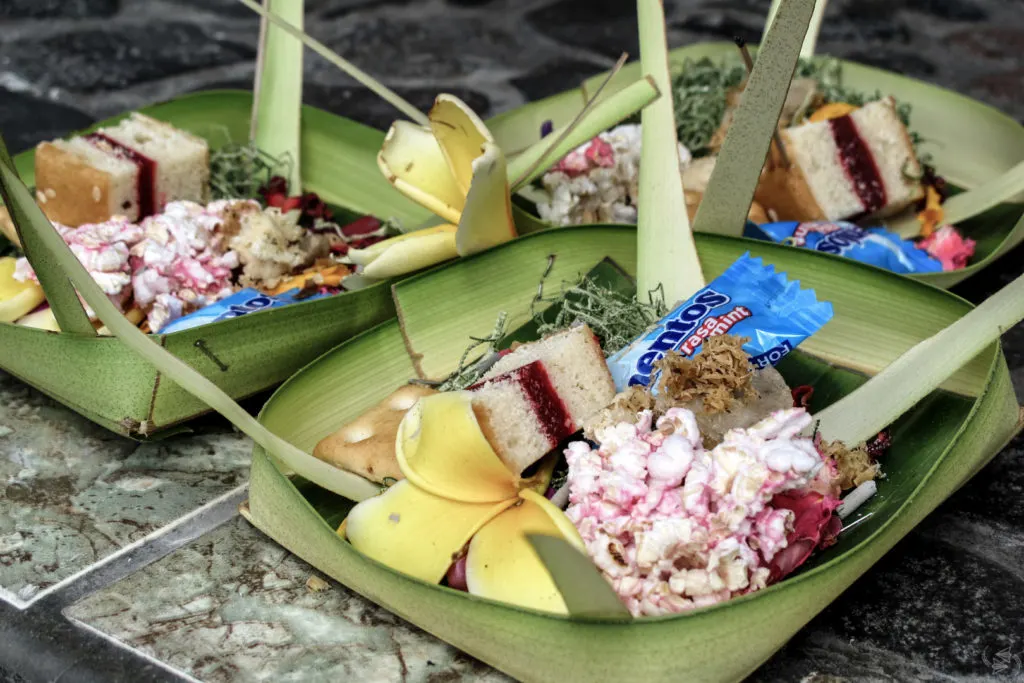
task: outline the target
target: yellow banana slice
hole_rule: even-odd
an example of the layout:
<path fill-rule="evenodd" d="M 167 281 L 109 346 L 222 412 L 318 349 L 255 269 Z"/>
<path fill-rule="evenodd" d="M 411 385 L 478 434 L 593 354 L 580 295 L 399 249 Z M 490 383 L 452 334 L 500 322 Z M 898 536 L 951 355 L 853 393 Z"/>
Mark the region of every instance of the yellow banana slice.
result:
<path fill-rule="evenodd" d="M 438 497 L 421 490 L 406 479 L 393 485 L 383 494 L 359 503 L 350 511 L 342 530 L 354 548 L 365 555 L 405 574 L 436 584 L 443 578 L 455 556 L 481 527 L 515 503 L 515 498 L 494 503 L 476 504 L 457 502 Z"/>
<path fill-rule="evenodd" d="M 456 181 L 451 172 L 445 155 L 431 130 L 406 121 L 397 121 L 389 130 L 377 158 L 378 167 L 393 186 L 408 197 L 451 223 L 457 223 L 465 201 L 465 192 Z"/>
<path fill-rule="evenodd" d="M 471 394 L 467 392 L 444 392 L 421 398 L 406 415 L 400 424 L 396 440 L 396 454 L 400 468 L 406 479 L 425 491 L 450 500 L 477 503 L 516 500 L 517 494 L 516 478 L 501 461 L 482 432 L 473 411 Z"/>
<path fill-rule="evenodd" d="M 485 141 L 482 155 L 472 162 L 473 176 L 456 235 L 456 246 L 460 257 L 472 254 L 508 241 L 517 236 L 512 216 L 510 193 L 507 177 L 506 162 L 499 146 Z"/>

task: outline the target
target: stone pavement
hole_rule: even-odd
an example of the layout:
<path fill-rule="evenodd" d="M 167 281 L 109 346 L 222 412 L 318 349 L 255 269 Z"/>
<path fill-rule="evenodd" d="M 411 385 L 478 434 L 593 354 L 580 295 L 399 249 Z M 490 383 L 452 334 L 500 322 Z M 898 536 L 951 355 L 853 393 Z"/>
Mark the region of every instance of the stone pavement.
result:
<path fill-rule="evenodd" d="M 315 571 L 236 518 L 205 534 L 229 516 L 245 477 L 246 442 L 214 419 L 170 446 L 142 446 L 116 439 L 5 375 L 0 388 L 0 588 L 24 601 L 55 589 L 27 612 L 0 608 L 0 682 L 35 680 L 181 680 L 183 675 L 206 681 L 363 680 L 385 681 L 500 680 L 502 676 L 336 585 L 316 594 L 305 586 Z M 764 666 L 753 678 L 764 681 L 1024 680 L 1024 470 L 1020 438 Z M 257 20 L 235 0 L 0 0 L 0 128 L 14 152 L 87 125 L 94 120 L 197 89 L 251 86 Z M 571 87 L 612 64 L 622 50 L 637 55 L 634 3 L 628 0 L 307 0 L 307 30 L 424 109 L 438 91 L 454 92 L 485 117 Z M 1020 0 L 832 0 L 818 49 L 958 90 L 1024 120 L 1024 2 Z M 681 0 L 667 3 L 672 47 L 699 41 L 759 37 L 768 0 Z M 305 102 L 383 129 L 396 116 L 391 108 L 307 51 Z M 216 509 L 195 519 L 195 530 L 171 531 L 156 550 L 128 555 L 107 574 L 129 577 L 111 584 L 100 575 L 59 590 L 53 588 L 74 573 L 196 507 L 213 501 Z M 1024 270 L 1020 248 L 955 290 L 972 301 L 980 300 Z M 73 537 L 78 546 L 43 543 L 41 555 L 25 557 L 31 542 L 15 517 L 28 509 L 44 538 Z M 1004 338 L 1018 393 L 1024 390 L 1024 328 L 1018 326 Z M 216 477 L 197 476 L 196 461 L 212 466 Z M 34 491 L 29 509 L 12 505 Z M 132 651 L 109 645 L 108 638 L 127 644 Z M 116 513 L 128 500 L 133 514 Z"/>

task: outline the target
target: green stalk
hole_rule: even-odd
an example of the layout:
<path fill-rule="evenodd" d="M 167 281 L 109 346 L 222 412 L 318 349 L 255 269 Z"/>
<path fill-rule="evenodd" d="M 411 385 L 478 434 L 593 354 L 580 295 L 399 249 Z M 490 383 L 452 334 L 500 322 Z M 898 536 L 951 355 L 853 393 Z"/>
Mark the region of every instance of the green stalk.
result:
<path fill-rule="evenodd" d="M 955 225 L 986 212 L 1005 202 L 1010 202 L 1024 191 L 1024 160 L 1005 173 L 973 189 L 954 196 L 945 201 L 942 206 L 944 214 L 943 224 Z M 920 224 L 914 211 L 899 219 L 888 222 L 888 228 L 905 237 L 912 237 L 920 233 Z"/>
<path fill-rule="evenodd" d="M 799 55 L 804 58 L 810 58 L 814 56 L 817 42 L 827 6 L 827 0 L 817 0 L 809 27 L 803 41 Z M 766 20 L 764 34 L 772 27 L 776 16 L 781 6 L 786 0 L 773 0 Z"/>
<path fill-rule="evenodd" d="M 892 423 L 1008 330 L 1024 319 L 1024 276 L 1021 276 L 952 324 L 931 337 L 916 344 L 858 389 L 816 415 L 818 429 L 824 438 L 852 445 L 861 443 Z"/>
<path fill-rule="evenodd" d="M 673 100 L 670 95 L 660 98 L 641 112 L 641 154 L 639 175 L 638 224 L 638 262 L 637 295 L 653 297 L 655 291 L 660 289 L 667 305 L 683 300 L 704 286 L 705 282 L 689 221 L 680 172 Z M 672 93 L 662 0 L 637 0 L 640 51 L 642 72 L 652 79 L 659 92 Z"/>
<path fill-rule="evenodd" d="M 373 496 L 379 492 L 379 487 L 364 479 L 316 459 L 273 434 L 251 416 L 211 381 L 154 342 L 123 316 L 97 285 L 35 203 L 29 190 L 19 179 L 13 165 L 5 152 L 0 159 L 0 187 L 22 235 L 37 244 L 64 272 L 107 328 L 127 346 L 151 363 L 164 375 L 207 404 L 299 475 L 335 493 L 357 501 Z"/>
<path fill-rule="evenodd" d="M 564 129 L 549 137 L 550 142 L 549 149 L 545 154 L 549 154 L 551 150 L 556 148 L 580 123 L 592 108 L 607 85 L 622 68 L 628 57 L 628 53 L 623 53 L 610 72 L 600 85 L 593 98 L 587 98 L 582 108 Z M 531 165 L 512 181 L 511 188 L 521 187 L 527 177 L 541 167 L 544 156 L 534 160 Z"/>
<path fill-rule="evenodd" d="M 237 0 L 251 10 L 292 36 L 392 105 L 415 122 L 425 126 L 430 125 L 427 117 L 399 95 L 350 62 L 339 56 L 319 41 L 265 10 L 252 0 Z M 286 4 L 292 0 L 281 0 Z"/>
<path fill-rule="evenodd" d="M 508 163 L 508 174 L 513 192 L 528 184 L 547 171 L 551 165 L 578 146 L 607 130 L 659 98 L 659 90 L 650 78 L 643 78 L 620 91 L 607 97 L 595 104 L 577 120 L 551 134 L 550 138 L 557 140 L 557 144 L 552 144 L 548 138 L 541 139 Z"/>
<path fill-rule="evenodd" d="M 25 255 L 30 261 L 60 329 L 64 332 L 95 337 L 96 332 L 85 311 L 78 296 L 59 263 L 33 231 L 21 229 L 26 223 L 26 208 L 30 205 L 37 212 L 42 213 L 26 188 L 27 204 L 14 201 L 6 185 L 1 185 L 0 194 L 13 222 Z M 13 162 L 3 141 L 0 136 L 0 166 L 10 169 L 18 185 L 22 186 Z M 72 256 L 77 265 L 77 259 Z"/>
<path fill-rule="evenodd" d="M 799 48 L 814 8 L 814 0 L 784 0 L 763 42 L 745 88 L 742 101 L 735 113 L 694 221 L 694 230 L 738 237 L 742 235 L 748 212 L 761 176 L 761 171 L 769 150 L 799 57 Z"/>
<path fill-rule="evenodd" d="M 254 89 L 254 128 L 253 141 L 257 148 L 279 159 L 289 157 L 291 164 L 287 180 L 291 195 L 302 193 L 300 153 L 301 119 L 303 79 L 303 44 L 277 26 L 268 26 L 268 14 L 261 19 L 261 37 L 263 41 L 259 48 Z M 264 0 L 266 11 L 275 15 L 301 32 L 304 22 L 304 0 Z"/>

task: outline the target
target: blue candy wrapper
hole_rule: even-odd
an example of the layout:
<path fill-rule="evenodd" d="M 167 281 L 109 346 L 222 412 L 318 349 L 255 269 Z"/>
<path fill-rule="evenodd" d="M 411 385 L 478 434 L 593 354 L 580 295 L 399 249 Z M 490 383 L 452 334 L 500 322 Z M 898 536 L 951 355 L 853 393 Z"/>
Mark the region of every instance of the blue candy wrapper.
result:
<path fill-rule="evenodd" d="M 880 227 L 865 229 L 847 222 L 803 222 L 790 221 L 762 224 L 751 230 L 754 236 L 780 243 L 835 254 L 902 274 L 937 272 L 942 271 L 942 263 L 911 241 L 903 239 L 898 235 Z"/>
<path fill-rule="evenodd" d="M 691 358 L 700 352 L 705 338 L 723 334 L 745 337 L 749 340 L 742 348 L 751 356 L 751 363 L 760 369 L 775 364 L 832 318 L 833 311 L 831 303 L 818 301 L 813 290 L 801 289 L 798 281 L 790 281 L 784 273 L 776 273 L 773 267 L 746 253 L 717 278 L 660 320 L 656 327 L 610 357 L 607 361 L 619 392 L 631 385 L 656 385 L 657 373 L 652 366 L 671 349 Z"/>
<path fill-rule="evenodd" d="M 296 297 L 300 290 L 295 289 L 276 295 L 268 295 L 251 288 L 245 288 L 221 300 L 171 322 L 159 330 L 160 334 L 171 333 L 260 311 L 287 305 L 299 301 Z M 300 300 L 307 301 L 330 295 L 328 294 L 316 294 Z"/>

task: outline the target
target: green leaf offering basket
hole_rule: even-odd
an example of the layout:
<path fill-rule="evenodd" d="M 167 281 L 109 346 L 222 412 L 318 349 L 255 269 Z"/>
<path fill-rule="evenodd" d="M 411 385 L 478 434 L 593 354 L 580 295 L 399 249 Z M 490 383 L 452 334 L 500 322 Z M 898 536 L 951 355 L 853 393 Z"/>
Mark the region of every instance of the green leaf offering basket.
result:
<path fill-rule="evenodd" d="M 423 629 L 516 678 L 525 681 L 738 680 L 759 666 L 931 511 L 991 459 L 1019 427 L 1019 413 L 1003 353 L 995 343 L 893 425 L 893 447 L 885 459 L 886 480 L 862 512 L 866 518 L 797 575 L 767 589 L 716 606 L 674 616 L 621 621 L 560 617 L 523 610 L 410 578 L 362 556 L 335 532 L 353 503 L 297 478 L 290 478 L 277 461 L 256 447 L 251 471 L 250 516 L 255 525 L 291 551 L 355 591 Z M 412 377 L 441 377 L 455 368 L 469 335 L 486 335 L 499 311 L 507 311 L 511 328 L 530 321 L 530 302 L 553 255 L 550 281 L 573 280 L 609 256 L 631 274 L 636 270 L 636 230 L 625 226 L 582 226 L 538 233 L 396 284 L 393 294 L 399 315 L 331 351 L 285 383 L 264 407 L 259 419 L 268 429 L 308 453 L 319 440 L 353 419 Z M 814 413 L 846 395 L 917 342 L 932 335 L 969 311 L 970 305 L 952 295 L 917 282 L 839 258 L 753 241 L 697 234 L 697 246 L 707 278 L 714 277 L 748 249 L 835 305 L 835 318 L 779 367 L 790 384 L 814 384 Z"/>
<path fill-rule="evenodd" d="M 890 72 L 841 59 L 843 85 L 856 92 L 889 94 L 912 107 L 913 128 L 924 140 L 922 150 L 930 154 L 937 172 L 953 187 L 970 192 L 950 200 L 946 206 L 949 216 L 972 216 L 965 221 L 951 220 L 962 228 L 965 235 L 977 241 L 976 253 L 967 267 L 956 271 L 912 275 L 916 279 L 946 288 L 983 269 L 1024 240 L 1024 126 L 994 108 L 951 91 Z M 573 119 L 607 76 L 597 75 L 576 88 L 526 105 L 495 117 L 488 123 L 500 145 L 511 154 L 537 141 L 544 123 L 550 121 L 556 128 Z M 738 60 L 735 43 L 715 42 L 683 47 L 670 52 L 671 63 L 678 67 L 688 60 L 710 59 L 717 62 Z M 618 71 L 602 92 L 610 94 L 636 80 L 641 73 L 639 62 L 634 62 Z M 548 225 L 536 217 L 529 228 L 535 230 Z"/>
<path fill-rule="evenodd" d="M 209 407 L 163 377 L 152 366 L 125 348 L 120 339 L 87 334 L 57 333 L 5 323 L 0 324 L 0 367 L 100 425 L 132 438 L 155 433 L 209 411 Z M 335 345 L 392 317 L 394 311 L 387 283 L 378 283 L 367 288 L 237 318 L 158 337 L 166 349 L 217 383 L 233 397 L 240 398 L 269 389 Z M 348 215 L 372 214 L 381 218 L 396 218 L 411 226 L 423 221 L 426 212 L 393 190 L 376 168 L 375 158 L 384 137 L 382 132 L 310 107 L 303 107 L 301 133 L 303 186 Z M 212 91 L 190 95 L 139 111 L 207 139 L 211 147 L 248 138 L 252 94 L 238 91 Z M 18 155 L 15 162 L 22 180 L 33 185 L 33 151 Z M 116 121 L 119 117 L 95 124 L 98 128 Z M 32 263 L 39 272 L 46 264 Z"/>

